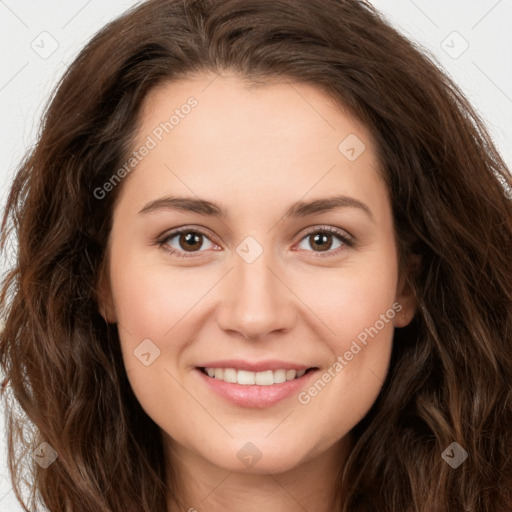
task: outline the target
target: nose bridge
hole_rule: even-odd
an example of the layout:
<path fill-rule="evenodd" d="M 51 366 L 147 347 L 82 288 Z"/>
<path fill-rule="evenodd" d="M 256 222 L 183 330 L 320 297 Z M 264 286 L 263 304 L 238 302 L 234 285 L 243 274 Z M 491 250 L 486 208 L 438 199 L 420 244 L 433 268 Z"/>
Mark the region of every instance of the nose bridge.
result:
<path fill-rule="evenodd" d="M 248 338 L 255 338 L 276 330 L 280 330 L 289 328 L 293 319 L 292 306 L 289 292 L 286 287 L 276 275 L 276 266 L 272 249 L 258 248 L 252 239 L 241 243 L 233 257 L 234 267 L 228 278 L 228 284 L 223 301 L 223 309 L 220 318 L 221 328 L 238 331 Z"/>

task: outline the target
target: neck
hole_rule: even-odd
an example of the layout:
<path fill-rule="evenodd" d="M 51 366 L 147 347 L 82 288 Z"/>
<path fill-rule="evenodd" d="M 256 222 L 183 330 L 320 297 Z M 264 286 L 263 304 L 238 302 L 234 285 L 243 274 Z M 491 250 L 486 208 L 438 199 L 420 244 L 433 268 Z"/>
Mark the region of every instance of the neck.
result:
<path fill-rule="evenodd" d="M 341 500 L 337 492 L 338 476 L 347 456 L 350 445 L 349 435 L 339 441 L 327 451 L 303 462 L 285 472 L 271 472 L 259 473 L 236 472 L 218 467 L 164 435 L 168 442 L 167 458 L 168 467 L 172 468 L 171 488 L 177 496 L 169 499 L 168 512 L 233 512 L 241 510 L 245 512 L 261 512 L 261 510 L 271 510 L 275 512 L 296 512 L 301 509 L 310 512 L 330 512 L 341 509 Z"/>

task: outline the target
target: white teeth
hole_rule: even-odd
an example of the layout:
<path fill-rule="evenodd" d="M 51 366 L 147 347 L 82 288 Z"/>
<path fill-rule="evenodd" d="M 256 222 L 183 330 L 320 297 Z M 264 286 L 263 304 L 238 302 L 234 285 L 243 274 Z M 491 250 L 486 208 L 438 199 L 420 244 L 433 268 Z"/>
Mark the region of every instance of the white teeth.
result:
<path fill-rule="evenodd" d="M 224 373 L 223 380 L 230 383 L 237 383 L 237 372 L 235 369 L 231 368 L 226 368 L 225 370 L 224 368 Z"/>
<path fill-rule="evenodd" d="M 223 380 L 230 383 L 236 383 L 244 385 L 258 385 L 265 386 L 282 383 L 302 377 L 307 370 L 291 370 L 279 369 L 274 371 L 269 370 L 258 372 L 254 372 L 242 370 L 237 370 L 233 368 L 214 368 L 208 367 L 204 369 L 208 376 L 216 379 Z"/>
<path fill-rule="evenodd" d="M 273 371 L 274 383 L 281 383 L 286 382 L 286 370 L 282 369 Z"/>
<path fill-rule="evenodd" d="M 274 384 L 273 372 L 270 370 L 267 371 L 257 372 L 255 376 L 255 384 L 260 385 L 270 385 Z"/>
<path fill-rule="evenodd" d="M 297 372 L 296 370 L 287 370 L 286 373 L 286 378 L 288 381 L 296 378 Z"/>
<path fill-rule="evenodd" d="M 237 380 L 238 384 L 248 385 L 252 385 L 255 384 L 255 374 L 256 373 L 247 371 L 239 370 L 237 374 Z"/>

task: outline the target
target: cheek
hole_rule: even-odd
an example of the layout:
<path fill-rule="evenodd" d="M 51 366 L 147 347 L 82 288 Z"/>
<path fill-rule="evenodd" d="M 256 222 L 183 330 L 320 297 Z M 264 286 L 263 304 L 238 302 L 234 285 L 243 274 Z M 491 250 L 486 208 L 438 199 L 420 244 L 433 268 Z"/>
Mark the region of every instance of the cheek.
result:
<path fill-rule="evenodd" d="M 164 370 L 175 374 L 176 363 L 187 344 L 186 336 L 180 335 L 181 321 L 188 320 L 186 316 L 209 287 L 195 273 L 193 280 L 188 270 L 172 269 L 160 262 L 153 262 L 140 251 L 130 250 L 129 244 L 124 244 L 122 252 L 118 247 L 113 246 L 111 256 L 111 283 L 124 365 L 134 392 L 143 406 L 151 407 L 169 391 L 162 388 L 162 383 L 172 382 L 172 378 Z"/>
<path fill-rule="evenodd" d="M 397 273 L 394 257 L 376 259 L 373 263 L 346 269 L 330 276 L 326 275 L 315 282 L 316 293 L 308 295 L 308 304 L 321 318 L 331 331 L 324 339 L 330 350 L 332 359 L 328 368 L 322 370 L 317 379 L 298 398 L 308 411 L 306 416 L 316 418 L 318 427 L 330 432 L 334 437 L 346 433 L 365 416 L 377 398 L 386 377 L 391 353 L 394 330 L 393 322 L 402 307 L 395 301 L 397 278 Z"/>
<path fill-rule="evenodd" d="M 311 384 L 299 394 L 298 399 L 304 408 L 304 420 L 306 424 L 311 420 L 318 432 L 323 432 L 321 448 L 327 449 L 331 443 L 345 435 L 365 417 L 379 395 L 387 375 L 393 340 L 393 319 L 395 312 L 391 305 L 387 310 L 387 304 L 381 308 L 375 308 L 353 317 L 346 316 L 346 322 L 340 320 L 337 325 L 337 335 L 330 345 L 333 356 L 330 365 L 322 370 Z"/>
<path fill-rule="evenodd" d="M 391 258 L 388 265 L 380 264 L 355 266 L 331 272 L 317 273 L 314 280 L 302 279 L 307 285 L 298 293 L 323 322 L 327 329 L 324 341 L 329 344 L 331 351 L 337 354 L 341 354 L 350 349 L 351 342 L 359 336 L 364 339 L 364 334 L 377 323 L 377 328 L 385 337 L 389 337 L 393 327 L 393 322 L 398 306 L 393 307 L 396 295 L 397 275 L 393 260 Z"/>
<path fill-rule="evenodd" d="M 113 252 L 113 259 L 117 256 L 116 265 L 111 271 L 111 280 L 117 317 L 120 324 L 136 338 L 153 337 L 157 339 L 164 339 L 166 335 L 194 305 L 198 303 L 210 286 L 211 279 L 206 272 L 202 280 L 202 271 L 197 269 L 173 268 L 160 261 L 154 262 L 143 254 L 134 252 L 117 255 Z"/>
<path fill-rule="evenodd" d="M 181 411 L 185 410 L 190 397 L 177 383 L 181 378 L 177 366 L 180 356 L 187 344 L 187 337 L 180 333 L 181 321 L 187 313 L 205 292 L 205 286 L 194 285 L 195 279 L 191 279 L 187 273 L 174 270 L 171 276 L 169 270 L 160 264 L 141 264 L 144 259 L 140 255 L 132 257 L 126 252 L 115 260 L 117 265 L 111 269 L 111 281 L 118 323 L 118 328 L 124 365 L 131 388 L 141 406 L 148 416 L 162 428 L 169 431 L 169 418 Z M 173 423 L 173 434 L 185 435 L 186 429 L 181 433 L 182 422 Z"/>
<path fill-rule="evenodd" d="M 396 313 L 393 307 L 396 281 L 383 274 L 371 280 L 361 279 L 355 279 L 346 283 L 339 303 L 340 307 L 334 329 L 341 334 L 337 339 L 336 353 L 343 353 L 351 348 L 356 339 L 363 344 L 369 335 L 378 336 L 380 340 L 390 337 L 393 327 L 393 318 Z"/>

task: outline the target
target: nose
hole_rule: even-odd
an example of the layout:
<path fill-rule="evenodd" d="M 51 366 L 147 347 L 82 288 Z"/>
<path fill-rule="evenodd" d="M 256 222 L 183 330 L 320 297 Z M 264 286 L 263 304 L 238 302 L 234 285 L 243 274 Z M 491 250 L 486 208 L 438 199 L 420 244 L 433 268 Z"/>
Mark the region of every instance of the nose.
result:
<path fill-rule="evenodd" d="M 236 253 L 233 258 L 234 266 L 222 285 L 222 301 L 218 314 L 218 323 L 220 328 L 227 332 L 235 332 L 247 339 L 256 340 L 278 332 L 282 334 L 291 330 L 296 318 L 296 308 L 294 304 L 296 297 L 286 281 L 284 270 L 269 256 L 270 251 L 265 251 L 252 263 L 247 262 Z"/>

